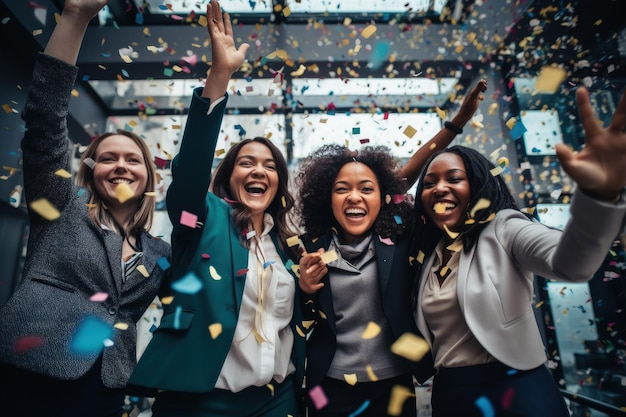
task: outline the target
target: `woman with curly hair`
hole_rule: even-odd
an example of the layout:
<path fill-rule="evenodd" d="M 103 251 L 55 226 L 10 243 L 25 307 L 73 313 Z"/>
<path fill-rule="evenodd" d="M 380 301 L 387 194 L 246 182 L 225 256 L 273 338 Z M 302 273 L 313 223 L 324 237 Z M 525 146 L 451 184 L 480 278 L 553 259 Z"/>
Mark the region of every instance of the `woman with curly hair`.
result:
<path fill-rule="evenodd" d="M 390 347 L 403 334 L 419 334 L 411 313 L 411 266 L 409 260 L 409 238 L 412 222 L 412 204 L 405 200 L 405 193 L 434 149 L 447 146 L 476 110 L 487 83 L 481 80 L 466 98 L 457 116 L 440 132 L 419 150 L 403 168 L 386 147 L 364 147 L 357 152 L 340 145 L 325 145 L 315 151 L 303 161 L 296 182 L 300 193 L 297 209 L 306 232 L 301 238 L 304 250 L 300 263 L 299 286 L 303 294 L 304 313 L 314 324 L 307 341 L 306 385 L 309 416 L 344 416 L 356 413 L 364 417 L 378 417 L 387 415 L 393 391 L 407 394 L 404 399 L 414 395 L 413 375 L 424 373 L 422 362 L 412 362 L 391 352 Z M 406 400 L 401 406 L 401 416 L 414 417 L 416 413 L 415 400 Z"/>

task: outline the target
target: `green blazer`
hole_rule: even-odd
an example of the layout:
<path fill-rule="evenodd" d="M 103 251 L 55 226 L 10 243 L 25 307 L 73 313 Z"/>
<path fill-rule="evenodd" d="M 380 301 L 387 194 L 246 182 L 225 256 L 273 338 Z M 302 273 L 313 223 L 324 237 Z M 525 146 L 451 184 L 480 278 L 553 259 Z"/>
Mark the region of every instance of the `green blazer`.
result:
<path fill-rule="evenodd" d="M 173 181 L 168 190 L 167 199 L 168 212 L 173 225 L 172 240 L 172 265 L 173 281 L 178 280 L 192 271 L 199 280 L 202 287 L 196 292 L 177 292 L 167 287 L 162 296 L 173 295 L 172 303 L 164 305 L 164 312 L 160 326 L 153 332 L 153 337 L 139 361 L 128 383 L 129 392 L 152 397 L 158 389 L 194 393 L 206 393 L 214 388 L 231 345 L 240 309 L 248 265 L 248 249 L 241 245 L 230 214 L 231 208 L 224 200 L 207 191 L 211 180 L 211 168 L 227 98 L 216 104 L 209 115 L 210 102 L 200 97 L 201 89 L 195 89 L 179 153 L 174 159 L 172 167 Z M 295 337 L 292 359 L 296 367 L 297 386 L 302 386 L 306 343 L 302 332 L 295 329 L 297 324 L 302 329 L 302 316 L 298 290 L 294 294 L 294 314 L 291 325 Z M 198 226 L 194 228 L 180 224 L 183 210 L 198 216 Z M 281 256 L 281 260 L 295 279 L 290 266 L 292 262 L 281 250 L 276 239 L 276 234 L 272 232 L 271 236 Z M 210 335 L 209 326 L 220 323 L 223 331 L 215 338 Z"/>

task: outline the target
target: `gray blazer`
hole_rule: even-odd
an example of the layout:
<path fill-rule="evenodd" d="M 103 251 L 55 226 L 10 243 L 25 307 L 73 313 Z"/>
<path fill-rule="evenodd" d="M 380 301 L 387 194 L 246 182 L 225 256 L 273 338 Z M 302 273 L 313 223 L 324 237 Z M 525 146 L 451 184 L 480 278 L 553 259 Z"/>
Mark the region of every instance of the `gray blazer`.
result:
<path fill-rule="evenodd" d="M 550 279 L 571 282 L 582 282 L 590 280 L 605 258 L 612 242 L 621 230 L 626 209 L 624 198 L 617 204 L 602 203 L 577 190 L 570 207 L 571 218 L 563 232 L 549 228 L 539 223 L 530 221 L 520 212 L 508 209 L 498 212 L 495 218 L 482 232 L 476 244 L 469 253 L 462 252 L 458 267 L 457 294 L 461 310 L 470 329 L 479 342 L 491 355 L 504 364 L 520 370 L 532 369 L 544 363 L 547 358 L 532 308 L 534 274 Z M 416 316 L 418 328 L 432 347 L 432 339 L 421 309 L 421 295 L 429 272 L 436 257 L 433 253 L 424 263 Z"/>
<path fill-rule="evenodd" d="M 91 317 L 112 326 L 119 322 L 129 326 L 125 329 L 113 327 L 112 345 L 103 350 L 102 381 L 106 387 L 123 389 L 136 363 L 136 323 L 156 296 L 166 273 L 156 262 L 163 258 L 170 259 L 170 245 L 144 232 L 140 238 L 143 258 L 140 262 L 150 274 L 145 278 L 137 269 L 124 281 L 122 271 L 122 238 L 114 232 L 101 228 L 90 220 L 85 206 L 90 198 L 89 192 L 74 185 L 72 180 L 54 174 L 60 168 L 70 171 L 70 151 L 66 121 L 70 96 L 78 68 L 40 53 L 35 68 L 27 104 L 22 116 L 28 126 L 23 140 L 25 195 L 28 203 L 44 197 L 61 212 L 60 218 L 49 222 L 29 209 L 30 229 L 27 254 L 22 279 L 11 298 L 0 310 L 0 361 L 18 367 L 60 379 L 75 379 L 85 374 L 96 362 L 100 352 L 76 355 L 70 346 L 79 326 Z M 108 293 L 108 298 L 102 302 L 92 302 L 89 298 L 97 292 Z M 30 339 L 29 347 L 20 344 Z"/>

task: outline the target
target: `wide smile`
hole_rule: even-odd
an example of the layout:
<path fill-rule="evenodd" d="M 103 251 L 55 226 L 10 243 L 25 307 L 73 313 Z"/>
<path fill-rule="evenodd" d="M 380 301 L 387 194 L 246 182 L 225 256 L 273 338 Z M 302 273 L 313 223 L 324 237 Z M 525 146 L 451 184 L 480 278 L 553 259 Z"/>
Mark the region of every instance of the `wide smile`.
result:
<path fill-rule="evenodd" d="M 253 183 L 246 184 L 244 187 L 245 191 L 249 194 L 254 195 L 264 195 L 267 190 L 267 185 L 263 183 L 259 182 L 251 182 Z"/>
<path fill-rule="evenodd" d="M 353 220 L 360 220 L 364 218 L 367 214 L 367 210 L 360 208 L 356 208 L 352 207 L 354 208 L 349 208 L 345 210 L 344 209 L 344 214 L 348 219 Z"/>
<path fill-rule="evenodd" d="M 109 180 L 109 182 L 113 184 L 130 184 L 134 182 L 135 181 L 125 178 L 114 178 Z"/>

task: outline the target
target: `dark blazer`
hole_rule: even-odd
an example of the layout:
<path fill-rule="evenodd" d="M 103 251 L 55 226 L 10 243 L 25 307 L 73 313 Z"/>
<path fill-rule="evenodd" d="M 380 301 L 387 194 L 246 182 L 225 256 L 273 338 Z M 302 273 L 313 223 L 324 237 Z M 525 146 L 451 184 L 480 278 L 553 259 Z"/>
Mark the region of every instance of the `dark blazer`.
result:
<path fill-rule="evenodd" d="M 173 293 L 173 303 L 164 305 L 163 318 L 141 358 L 129 382 L 130 391 L 154 396 L 156 389 L 184 392 L 205 393 L 213 390 L 231 345 L 242 300 L 248 260 L 248 249 L 241 244 L 232 220 L 230 206 L 223 200 L 207 192 L 211 178 L 211 168 L 222 119 L 226 105 L 226 100 L 217 103 L 208 116 L 209 101 L 200 97 L 201 88 L 194 93 L 180 150 L 173 163 L 173 181 L 168 190 L 167 201 L 169 214 L 173 224 L 172 244 L 173 250 L 173 279 L 177 280 L 192 271 L 203 285 L 195 294 Z M 294 334 L 294 344 L 292 359 L 296 367 L 297 386 L 301 386 L 304 373 L 305 340 L 302 331 L 297 332 L 296 325 L 303 326 L 298 291 L 295 291 L 294 315 L 291 324 Z M 193 229 L 180 224 L 180 217 L 183 210 L 197 215 L 201 226 Z M 282 261 L 295 280 L 291 267 L 292 262 L 280 249 L 275 234 L 271 234 Z M 222 333 L 214 340 L 209 333 L 209 326 L 216 323 L 222 324 Z M 219 279 L 211 275 L 210 266 L 219 274 Z"/>
<path fill-rule="evenodd" d="M 384 313 L 390 326 L 395 339 L 408 332 L 422 337 L 415 324 L 411 304 L 411 294 L 413 270 L 409 261 L 409 239 L 405 238 L 395 239 L 395 245 L 385 245 L 375 235 L 374 240 L 380 290 Z M 332 296 L 332 284 L 328 274 L 322 279 L 324 286 L 314 295 L 302 293 L 305 319 L 315 320 L 314 328 L 307 341 L 307 368 L 306 372 L 307 390 L 320 384 L 326 375 L 336 351 L 336 336 L 335 317 Z M 434 373 L 431 355 L 425 355 L 420 362 L 406 361 L 408 371 L 419 377 L 418 382 L 422 383 Z M 330 233 L 316 240 L 307 235 L 302 240 L 308 253 L 322 248 L 329 249 L 332 237 Z M 355 302 L 358 302 L 358 297 L 367 297 L 367 294 L 354 294 Z"/>
<path fill-rule="evenodd" d="M 145 278 L 137 269 L 124 281 L 122 273 L 122 237 L 93 223 L 89 217 L 86 207 L 91 193 L 75 186 L 72 180 L 55 175 L 55 171 L 62 168 L 71 173 L 71 161 L 66 120 L 71 91 L 77 72 L 76 67 L 40 53 L 35 67 L 27 104 L 22 116 L 26 123 L 27 130 L 23 139 L 25 195 L 27 203 L 45 197 L 62 215 L 54 221 L 48 221 L 29 209 L 30 229 L 27 253 L 21 281 L 10 299 L 0 310 L 0 361 L 21 368 L 59 379 L 76 379 L 85 374 L 95 363 L 100 352 L 78 355 L 72 353 L 71 344 L 77 329 L 86 318 L 92 316 L 112 327 L 112 345 L 103 349 L 102 380 L 106 387 L 123 389 L 136 362 L 136 323 L 156 296 L 166 273 L 156 262 L 165 257 L 169 265 L 170 245 L 144 232 L 140 239 L 143 256 L 141 263 L 149 273 Z M 36 346 L 21 352 L 15 351 L 14 344 L 25 337 L 34 337 Z M 90 302 L 90 297 L 98 292 L 108 293 L 108 298 L 103 302 Z M 128 325 L 128 329 L 113 328 L 116 323 Z"/>

